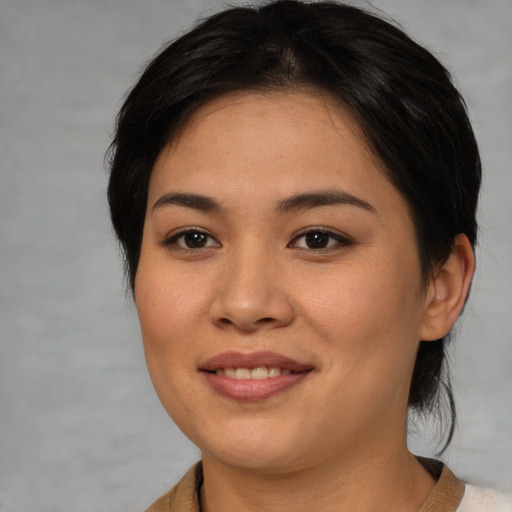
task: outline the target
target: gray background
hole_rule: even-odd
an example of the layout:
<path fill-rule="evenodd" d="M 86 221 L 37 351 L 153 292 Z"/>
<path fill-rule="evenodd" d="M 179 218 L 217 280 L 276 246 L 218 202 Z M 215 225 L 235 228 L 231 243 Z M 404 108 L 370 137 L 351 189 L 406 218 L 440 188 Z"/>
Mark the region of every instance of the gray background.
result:
<path fill-rule="evenodd" d="M 114 113 L 141 65 L 166 41 L 183 31 L 195 18 L 216 11 L 221 2 L 206 0 L 0 0 L 0 510 L 13 512 L 50 511 L 139 511 L 166 490 L 199 455 L 172 424 L 157 401 L 146 372 L 134 308 L 124 294 L 120 258 L 108 224 L 105 190 L 107 178 L 102 159 L 112 131 Z M 478 272 L 452 358 L 460 422 L 454 442 L 444 457 L 461 477 L 512 491 L 512 298 L 511 173 L 512 151 L 512 4 L 510 0 L 375 0 L 374 4 L 397 19 L 416 39 L 426 44 L 452 70 L 468 104 L 481 147 L 485 173 L 480 221 L 482 225 Z M 423 453 L 429 453 L 429 446 L 412 443 Z"/>

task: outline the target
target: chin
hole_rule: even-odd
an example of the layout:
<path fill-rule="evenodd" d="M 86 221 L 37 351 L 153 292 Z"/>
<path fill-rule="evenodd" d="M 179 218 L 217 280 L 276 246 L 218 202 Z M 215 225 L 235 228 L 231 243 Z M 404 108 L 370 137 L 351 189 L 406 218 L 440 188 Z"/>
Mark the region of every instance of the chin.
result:
<path fill-rule="evenodd" d="M 243 433 L 239 432 L 235 434 L 231 432 L 212 436 L 212 442 L 201 435 L 201 439 L 191 437 L 192 441 L 199 447 L 204 458 L 212 458 L 226 465 L 249 471 L 266 472 L 274 473 L 284 469 L 294 467 L 298 460 L 297 448 L 301 443 L 291 440 L 295 437 L 290 435 L 282 427 L 267 434 L 266 429 L 254 427 L 250 430 L 246 429 Z"/>
<path fill-rule="evenodd" d="M 242 470 L 260 473 L 277 473 L 287 471 L 287 472 L 299 465 L 295 457 L 296 454 L 284 453 L 279 453 L 268 447 L 269 443 L 264 451 L 253 449 L 252 450 L 245 447 L 245 451 L 234 447 L 225 447 L 221 450 L 217 450 L 213 453 L 204 451 L 202 452 L 203 458 L 212 458 L 226 465 Z"/>

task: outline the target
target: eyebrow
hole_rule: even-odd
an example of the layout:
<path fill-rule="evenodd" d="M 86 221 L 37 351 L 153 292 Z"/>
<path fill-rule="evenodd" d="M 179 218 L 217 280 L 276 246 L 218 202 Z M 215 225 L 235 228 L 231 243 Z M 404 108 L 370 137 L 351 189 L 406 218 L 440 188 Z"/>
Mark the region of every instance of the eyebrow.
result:
<path fill-rule="evenodd" d="M 217 212 L 221 210 L 221 206 L 213 199 L 203 195 L 187 193 L 169 193 L 159 198 L 155 203 L 152 208 L 153 211 L 164 206 L 171 205 L 175 205 L 194 209 L 206 212 Z"/>
<path fill-rule="evenodd" d="M 289 213 L 323 206 L 342 205 L 347 205 L 359 207 L 375 214 L 376 210 L 370 203 L 347 192 L 336 190 L 330 190 L 326 191 L 320 191 L 316 192 L 299 194 L 286 199 L 280 202 L 277 207 L 278 213 Z"/>
<path fill-rule="evenodd" d="M 279 202 L 276 208 L 277 213 L 282 214 L 292 213 L 298 211 L 302 211 L 317 207 L 337 205 L 347 205 L 359 207 L 372 213 L 376 213 L 375 209 L 370 203 L 347 192 L 336 190 L 329 190 L 327 191 L 322 191 L 298 194 L 290 197 Z M 221 212 L 223 209 L 220 204 L 210 197 L 198 194 L 186 193 L 168 193 L 159 198 L 153 205 L 152 210 L 154 211 L 159 208 L 170 205 L 175 205 L 198 210 L 205 212 Z"/>

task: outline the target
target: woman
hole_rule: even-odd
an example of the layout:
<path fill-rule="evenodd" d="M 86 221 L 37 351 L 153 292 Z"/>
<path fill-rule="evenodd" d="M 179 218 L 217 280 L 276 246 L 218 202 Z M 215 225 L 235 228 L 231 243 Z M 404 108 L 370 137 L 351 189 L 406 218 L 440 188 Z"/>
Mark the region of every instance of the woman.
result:
<path fill-rule="evenodd" d="M 452 429 L 454 411 L 449 382 L 443 379 L 444 350 L 450 330 L 463 308 L 474 271 L 475 217 L 480 179 L 480 158 L 463 102 L 440 63 L 397 28 L 362 10 L 332 2 L 307 3 L 285 0 L 258 7 L 232 8 L 212 17 L 167 47 L 150 63 L 122 106 L 112 147 L 109 198 L 113 224 L 125 253 L 129 282 L 136 301 L 150 375 L 163 406 L 179 427 L 201 449 L 202 459 L 176 487 L 150 507 L 149 511 L 312 510 L 469 511 L 481 498 L 481 492 L 463 484 L 439 462 L 419 459 L 409 452 L 406 442 L 408 408 L 421 413 L 435 410 L 441 389 L 446 389 L 452 408 Z M 507 510 L 504 498 L 493 495 L 481 507 L 486 510 Z"/>

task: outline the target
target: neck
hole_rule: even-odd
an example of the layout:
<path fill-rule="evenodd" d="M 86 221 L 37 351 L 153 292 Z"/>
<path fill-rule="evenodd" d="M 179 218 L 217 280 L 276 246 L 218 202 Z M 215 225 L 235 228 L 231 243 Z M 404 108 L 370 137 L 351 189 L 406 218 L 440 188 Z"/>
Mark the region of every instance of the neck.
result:
<path fill-rule="evenodd" d="M 343 456 L 335 455 L 329 460 L 324 460 L 322 464 L 306 466 L 292 471 L 256 471 L 237 468 L 224 464 L 203 453 L 204 484 L 201 490 L 201 512 L 218 512 L 228 510 L 236 510 L 242 512 L 280 512 L 288 508 L 297 512 L 315 510 L 326 512 L 345 510 L 367 512 L 390 510 L 398 512 L 409 512 L 418 510 L 435 485 L 435 481 L 404 445 L 400 450 L 390 450 L 388 445 L 366 446 L 364 451 L 357 449 Z"/>

